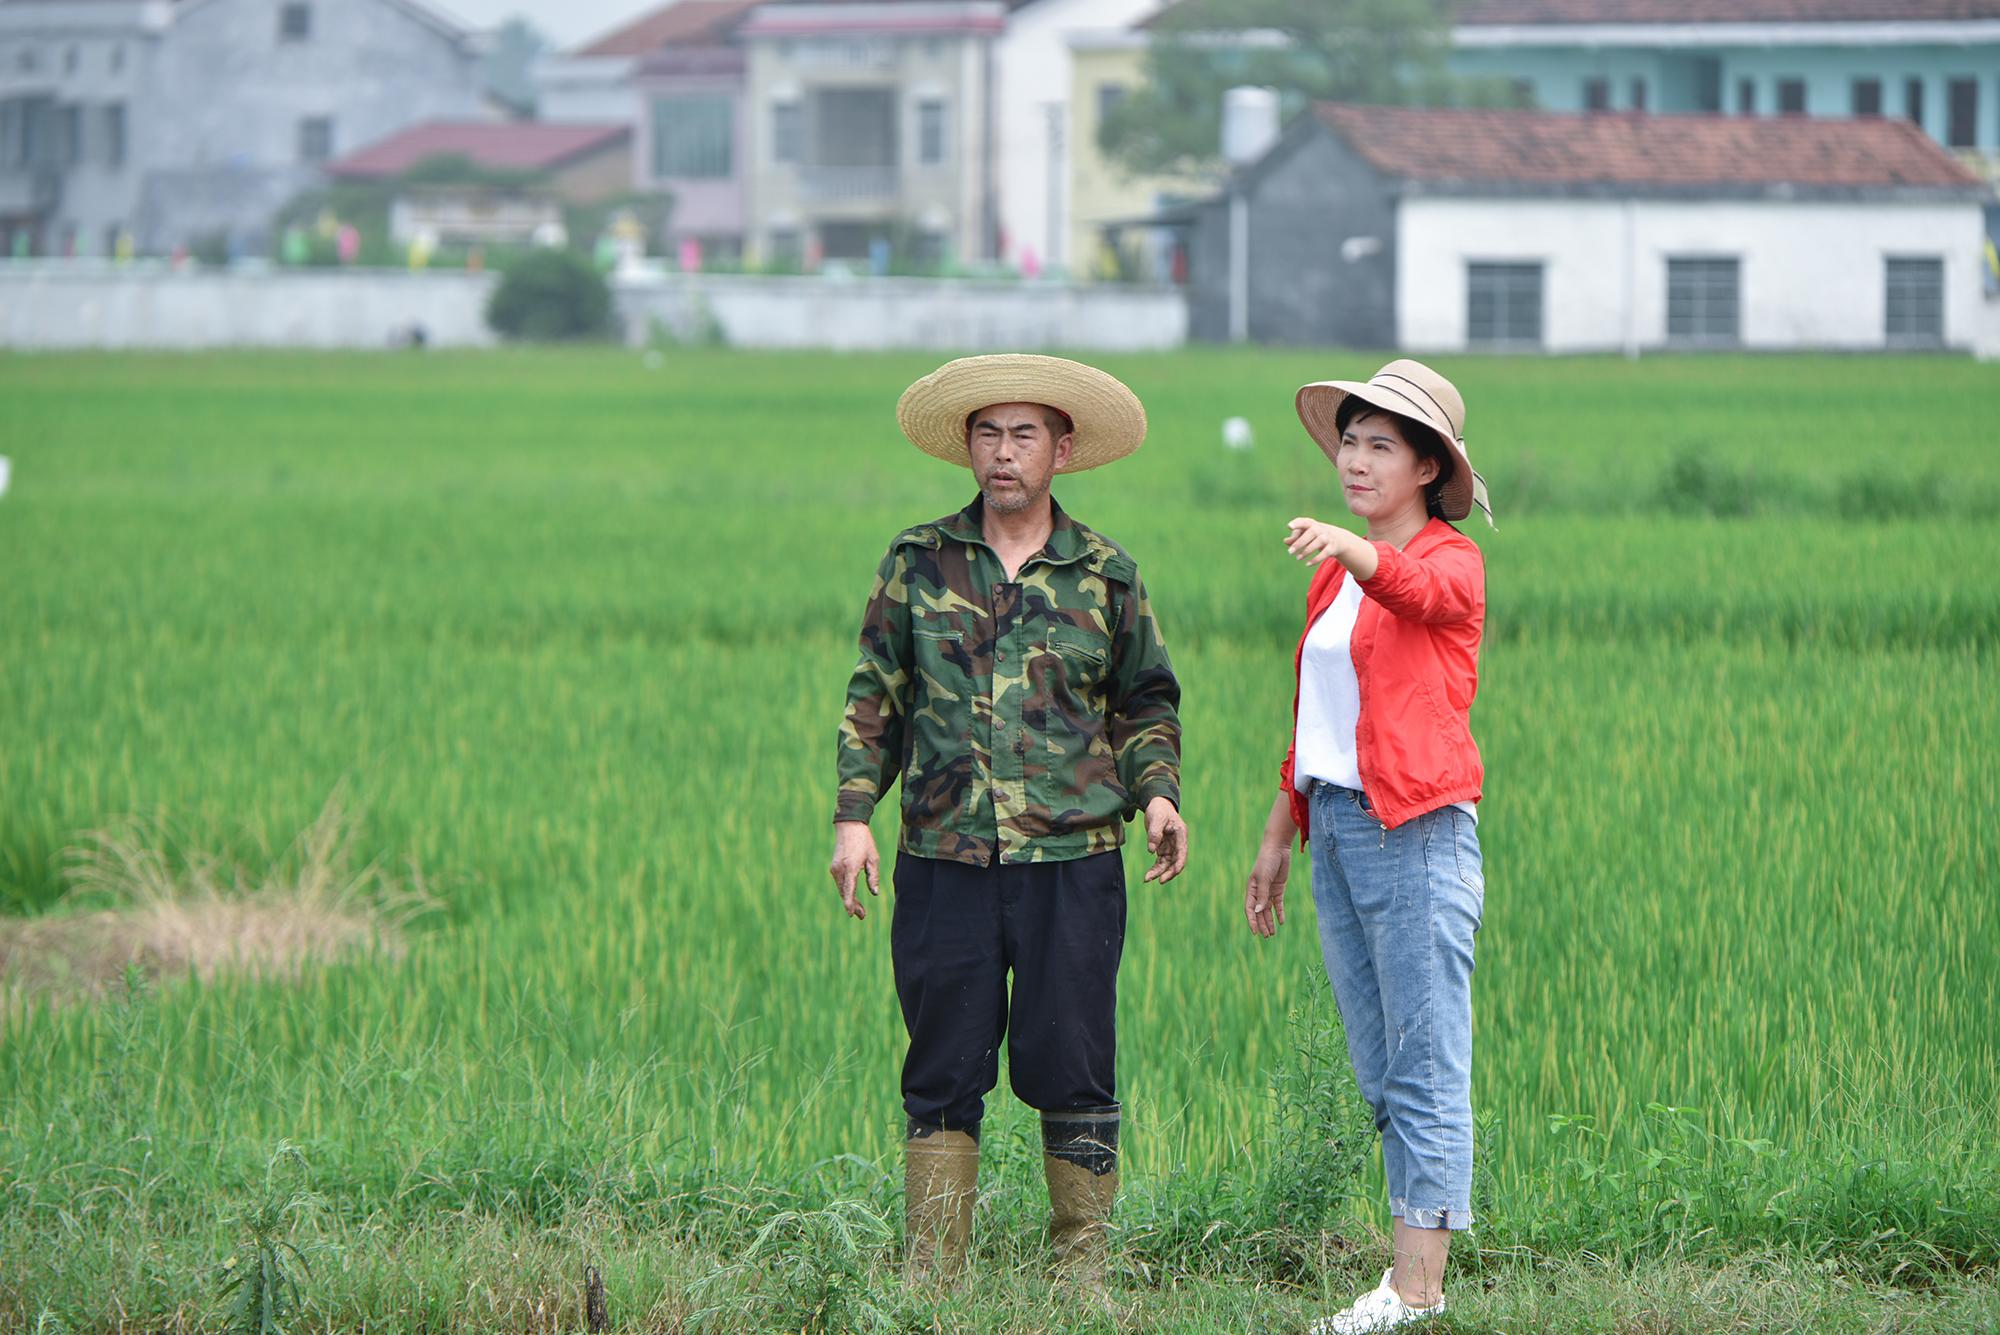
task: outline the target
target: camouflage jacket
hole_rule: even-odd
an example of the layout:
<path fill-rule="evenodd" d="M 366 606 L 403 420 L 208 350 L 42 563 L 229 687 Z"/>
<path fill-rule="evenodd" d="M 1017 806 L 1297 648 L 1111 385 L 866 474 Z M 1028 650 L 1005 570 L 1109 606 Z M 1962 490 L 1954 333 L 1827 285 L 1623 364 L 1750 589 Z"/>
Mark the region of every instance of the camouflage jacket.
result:
<path fill-rule="evenodd" d="M 893 781 L 902 778 L 902 851 L 977 865 L 1068 860 L 1121 846 L 1124 822 L 1158 795 L 1179 803 L 1179 688 L 1133 559 L 1055 506 L 1052 537 L 1009 581 L 997 554 L 982 541 L 982 500 L 957 514 L 903 531 L 884 556 L 867 608 L 839 735 L 837 820 L 867 820 Z"/>

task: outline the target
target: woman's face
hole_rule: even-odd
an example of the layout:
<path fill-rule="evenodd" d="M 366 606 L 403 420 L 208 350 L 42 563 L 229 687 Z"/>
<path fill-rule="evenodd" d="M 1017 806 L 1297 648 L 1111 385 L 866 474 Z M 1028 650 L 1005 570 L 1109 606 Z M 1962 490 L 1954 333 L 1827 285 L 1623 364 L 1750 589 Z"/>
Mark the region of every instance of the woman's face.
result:
<path fill-rule="evenodd" d="M 1342 436 L 1335 459 L 1348 508 L 1358 517 L 1379 521 L 1392 519 L 1410 509 L 1424 510 L 1424 489 L 1439 475 L 1436 461 L 1420 457 L 1390 414 L 1363 409 L 1352 418 Z"/>

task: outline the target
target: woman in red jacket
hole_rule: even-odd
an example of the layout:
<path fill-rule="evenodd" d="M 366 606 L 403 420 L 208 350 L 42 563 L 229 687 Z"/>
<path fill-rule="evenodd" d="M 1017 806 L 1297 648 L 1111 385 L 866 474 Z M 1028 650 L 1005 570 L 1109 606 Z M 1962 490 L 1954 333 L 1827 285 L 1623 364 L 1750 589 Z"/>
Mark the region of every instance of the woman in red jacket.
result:
<path fill-rule="evenodd" d="M 1337 468 L 1349 510 L 1366 521 L 1366 537 L 1307 517 L 1291 520 L 1287 550 L 1315 566 L 1298 653 L 1293 741 L 1246 890 L 1245 911 L 1253 932 L 1270 937 L 1281 923 L 1294 834 L 1309 842 L 1322 948 L 1359 1086 L 1380 1128 L 1394 1233 L 1394 1263 L 1378 1287 L 1313 1329 L 1330 1335 L 1382 1331 L 1441 1312 L 1449 1232 L 1469 1227 L 1472 1160 L 1470 980 L 1484 889 L 1476 827 L 1483 769 L 1468 726 L 1485 605 L 1480 549 L 1450 525 L 1487 500 L 1464 450 L 1462 399 L 1450 382 L 1419 362 L 1398 359 L 1365 382 L 1315 382 L 1297 393 L 1300 418 Z"/>

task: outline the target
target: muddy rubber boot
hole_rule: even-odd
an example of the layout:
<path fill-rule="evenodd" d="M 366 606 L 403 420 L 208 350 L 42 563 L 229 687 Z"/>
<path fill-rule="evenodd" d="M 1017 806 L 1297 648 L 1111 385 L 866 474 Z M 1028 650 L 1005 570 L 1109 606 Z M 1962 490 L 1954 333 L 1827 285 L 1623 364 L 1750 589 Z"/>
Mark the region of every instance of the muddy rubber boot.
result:
<path fill-rule="evenodd" d="M 913 1123 L 908 1128 L 905 1145 L 906 1282 L 917 1283 L 951 1279 L 963 1269 L 969 1250 L 980 1152 L 976 1132 L 943 1130 Z"/>
<path fill-rule="evenodd" d="M 1049 1237 L 1058 1276 L 1101 1296 L 1106 1288 L 1107 1227 L 1118 1184 L 1119 1108 L 1110 1106 L 1043 1115 L 1044 1165 L 1051 1206 Z"/>

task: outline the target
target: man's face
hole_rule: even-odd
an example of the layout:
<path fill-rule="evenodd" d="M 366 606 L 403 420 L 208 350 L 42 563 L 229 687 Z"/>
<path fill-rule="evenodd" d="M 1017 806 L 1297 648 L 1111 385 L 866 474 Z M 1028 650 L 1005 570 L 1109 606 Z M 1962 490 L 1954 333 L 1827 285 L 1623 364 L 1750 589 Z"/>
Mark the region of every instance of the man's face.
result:
<path fill-rule="evenodd" d="M 1047 497 L 1053 475 L 1069 462 L 1075 438 L 1062 428 L 1060 415 L 1040 404 L 1007 403 L 988 406 L 972 414 L 967 429 L 967 442 L 973 469 L 989 511 L 1004 514 L 1018 513 L 1040 504 Z"/>

